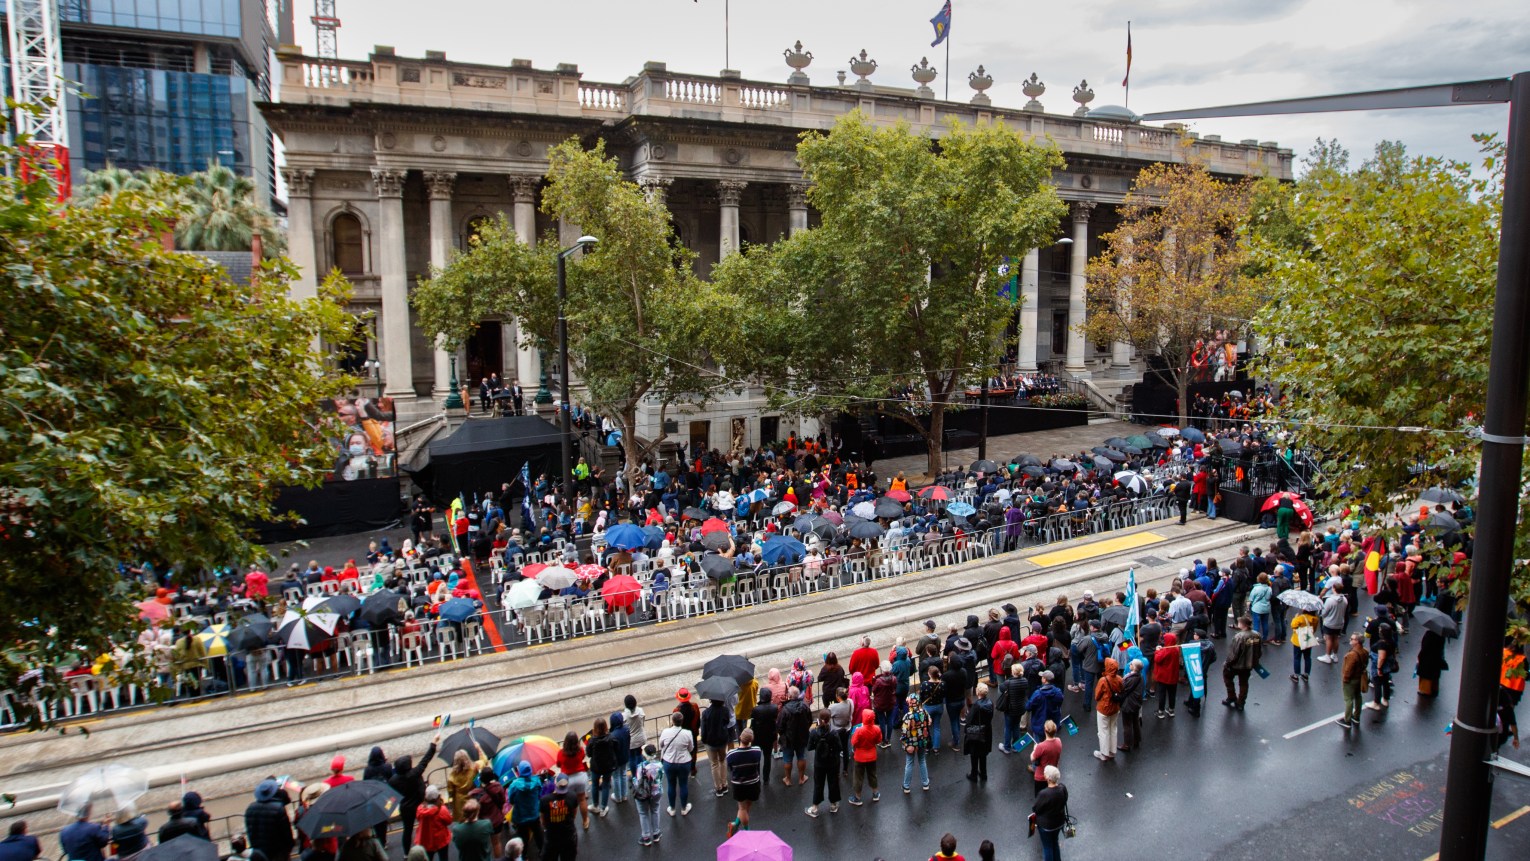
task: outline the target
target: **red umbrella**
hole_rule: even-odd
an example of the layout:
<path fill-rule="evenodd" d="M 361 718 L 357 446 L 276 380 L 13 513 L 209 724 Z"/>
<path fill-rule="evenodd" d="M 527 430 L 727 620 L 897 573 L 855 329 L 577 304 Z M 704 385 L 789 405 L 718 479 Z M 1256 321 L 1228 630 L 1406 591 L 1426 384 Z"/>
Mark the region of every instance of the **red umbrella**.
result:
<path fill-rule="evenodd" d="M 1298 494 L 1288 491 L 1282 491 L 1271 495 L 1261 506 L 1261 512 L 1268 512 L 1278 508 L 1281 498 L 1290 499 L 1298 517 L 1304 526 L 1310 528 L 1314 521 L 1313 515 L 1309 506 Z"/>
<path fill-rule="evenodd" d="M 720 519 L 713 517 L 703 522 L 700 527 L 700 531 L 704 535 L 714 532 L 721 531 L 727 531 L 728 527 L 726 523 Z"/>
<path fill-rule="evenodd" d="M 607 580 L 601 589 L 601 595 L 605 602 L 608 609 L 613 610 L 620 609 L 630 611 L 640 598 L 642 591 L 642 586 L 636 579 L 629 575 L 616 575 Z"/>
<path fill-rule="evenodd" d="M 606 573 L 606 569 L 600 565 L 591 563 L 578 566 L 575 571 L 580 579 L 594 580 L 602 576 Z"/>
<path fill-rule="evenodd" d="M 140 618 L 152 623 L 165 621 L 169 619 L 171 613 L 168 605 L 160 603 L 156 600 L 151 599 L 137 603 L 136 607 L 140 610 Z"/>
<path fill-rule="evenodd" d="M 918 496 L 925 499 L 937 501 L 945 501 L 949 499 L 950 495 L 949 491 L 946 487 L 938 485 L 933 485 L 923 488 L 918 492 Z M 892 496 L 892 492 L 887 495 Z"/>
<path fill-rule="evenodd" d="M 901 490 L 889 490 L 884 496 L 902 502 L 908 502 L 913 498 L 907 491 Z"/>
<path fill-rule="evenodd" d="M 532 563 L 521 567 L 520 572 L 523 577 L 529 579 L 533 579 L 544 570 L 548 567 L 545 563 Z"/>

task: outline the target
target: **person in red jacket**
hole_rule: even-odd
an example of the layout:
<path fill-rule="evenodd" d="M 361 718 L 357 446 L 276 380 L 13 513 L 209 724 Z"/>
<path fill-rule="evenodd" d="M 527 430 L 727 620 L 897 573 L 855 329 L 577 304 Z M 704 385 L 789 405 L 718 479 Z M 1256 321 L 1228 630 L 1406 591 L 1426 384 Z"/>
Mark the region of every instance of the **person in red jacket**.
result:
<path fill-rule="evenodd" d="M 1173 717 L 1178 685 L 1183 675 L 1183 666 L 1181 653 L 1174 632 L 1164 633 L 1161 646 L 1155 651 L 1152 672 L 1154 682 L 1158 690 L 1158 700 L 1157 717 Z"/>
<path fill-rule="evenodd" d="M 851 746 L 853 754 L 852 773 L 853 790 L 848 802 L 855 807 L 863 804 L 860 795 L 863 785 L 869 783 L 872 791 L 871 801 L 876 802 L 880 800 L 880 794 L 878 788 L 877 767 L 878 747 L 882 741 L 882 732 L 876 724 L 875 713 L 870 708 L 861 711 L 861 724 L 852 731 L 851 738 Z"/>
<path fill-rule="evenodd" d="M 871 640 L 870 636 L 863 636 L 860 642 L 860 647 L 852 652 L 847 669 L 852 676 L 859 671 L 865 679 L 872 679 L 876 674 L 881 660 L 877 650 L 871 647 Z"/>
<path fill-rule="evenodd" d="M 1049 639 L 1046 635 L 1044 627 L 1040 621 L 1031 621 L 1031 633 L 1022 640 L 1020 644 L 1022 649 L 1028 645 L 1035 646 L 1037 655 L 1044 655 L 1050 643 Z"/>
<path fill-rule="evenodd" d="M 451 808 L 443 803 L 441 790 L 432 784 L 426 788 L 423 803 L 418 807 L 416 817 L 417 830 L 415 840 L 415 844 L 421 847 L 437 861 L 448 861 L 448 854 L 452 839 L 450 828 L 453 820 Z"/>
<path fill-rule="evenodd" d="M 1020 660 L 1020 647 L 1012 638 L 1012 633 L 1007 625 L 1000 628 L 998 638 L 991 650 L 990 657 L 990 683 L 996 686 L 999 675 L 1003 670 L 1004 658 L 1009 657 L 1016 661 Z"/>

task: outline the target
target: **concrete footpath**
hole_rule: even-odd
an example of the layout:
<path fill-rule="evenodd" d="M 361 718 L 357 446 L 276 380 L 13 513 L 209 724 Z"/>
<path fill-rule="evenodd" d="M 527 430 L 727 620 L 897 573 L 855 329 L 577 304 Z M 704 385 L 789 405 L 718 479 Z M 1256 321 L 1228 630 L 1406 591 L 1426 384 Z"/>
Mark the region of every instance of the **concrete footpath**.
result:
<path fill-rule="evenodd" d="M 454 728 L 473 720 L 506 739 L 534 733 L 559 738 L 568 730 L 587 731 L 593 719 L 620 708 L 623 695 L 633 693 L 651 716 L 668 714 L 677 687 L 696 684 L 702 664 L 719 653 L 743 653 L 755 661 L 761 679 L 770 667 L 789 669 L 793 658 L 802 657 L 815 672 L 826 650 L 847 656 L 859 635 L 868 634 L 883 652 L 901 635 L 912 641 L 926 617 L 944 625 L 1009 601 L 1023 607 L 1067 593 L 1076 601 L 1084 588 L 1112 592 L 1124 588 L 1126 568 L 1135 567 L 1141 588 L 1161 587 L 1194 556 L 1230 557 L 1241 544 L 1270 541 L 1270 533 L 1242 524 L 1196 518 L 1183 527 L 1172 520 L 1004 556 L 856 585 L 755 607 L 437 664 L 161 708 L 73 724 L 66 733 L 23 733 L 0 737 L 0 790 L 17 797 L 9 816 L 29 814 L 34 832 L 52 830 L 66 823 L 53 809 L 58 789 L 90 766 L 114 762 L 148 769 L 153 787 L 139 806 L 157 812 L 188 787 L 202 793 L 215 817 L 241 813 L 256 782 L 269 774 L 291 774 L 302 781 L 322 777 L 332 755 L 343 752 L 358 774 L 372 744 L 382 745 L 390 756 L 421 753 L 430 740 L 432 716 L 451 712 Z"/>

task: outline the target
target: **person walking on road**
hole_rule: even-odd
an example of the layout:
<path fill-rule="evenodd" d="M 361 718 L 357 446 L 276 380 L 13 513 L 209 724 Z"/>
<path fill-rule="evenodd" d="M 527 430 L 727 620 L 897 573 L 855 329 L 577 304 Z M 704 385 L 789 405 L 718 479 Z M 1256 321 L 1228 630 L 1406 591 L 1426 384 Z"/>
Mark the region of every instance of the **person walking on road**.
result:
<path fill-rule="evenodd" d="M 814 783 L 812 804 L 804 810 L 808 816 L 816 818 L 825 799 L 826 787 L 830 813 L 837 813 L 841 796 L 840 775 L 842 768 L 842 741 L 840 733 L 831 726 L 829 709 L 821 709 L 818 714 L 816 724 L 810 732 L 809 748 L 813 751 L 813 779 Z"/>
<path fill-rule="evenodd" d="M 927 758 L 931 748 L 932 730 L 932 720 L 921 704 L 918 696 L 911 695 L 906 699 L 907 709 L 900 727 L 900 738 L 906 757 L 902 786 L 904 794 L 911 794 L 911 783 L 917 769 L 923 791 L 928 791 L 930 784 Z"/>
<path fill-rule="evenodd" d="M 690 732 L 684 727 L 684 716 L 677 711 L 671 715 L 672 725 L 661 733 L 658 746 L 663 764 L 668 802 L 667 812 L 670 817 L 676 816 L 677 800 L 682 816 L 690 812 L 688 780 L 694 766 L 695 742 Z"/>
<path fill-rule="evenodd" d="M 988 782 L 987 760 L 992 748 L 992 727 L 994 716 L 994 708 L 988 697 L 989 691 L 987 684 L 979 682 L 976 689 L 976 698 L 969 708 L 964 733 L 964 751 L 970 757 L 971 765 L 967 779 L 971 781 Z"/>
<path fill-rule="evenodd" d="M 1221 704 L 1238 711 L 1244 710 L 1248 694 L 1249 679 L 1254 669 L 1261 665 L 1262 639 L 1252 629 L 1252 619 L 1246 615 L 1238 619 L 1239 631 L 1231 640 L 1223 669 L 1223 679 L 1227 694 Z"/>
<path fill-rule="evenodd" d="M 852 764 L 852 793 L 848 799 L 851 806 L 861 806 L 863 802 L 860 797 L 864 785 L 869 784 L 872 791 L 871 800 L 876 803 L 881 799 L 878 787 L 877 768 L 878 748 L 882 739 L 880 730 L 876 724 L 874 711 L 868 708 L 861 710 L 861 723 L 851 732 Z"/>
<path fill-rule="evenodd" d="M 1291 643 L 1293 659 L 1291 681 L 1296 682 L 1307 682 L 1310 675 L 1313 649 L 1319 640 L 1320 618 L 1310 612 L 1302 611 L 1291 621 Z"/>
<path fill-rule="evenodd" d="M 730 787 L 737 805 L 737 813 L 728 830 L 729 838 L 739 830 L 748 830 L 750 825 L 750 810 L 753 803 L 759 800 L 761 791 L 764 754 L 761 749 L 755 746 L 753 731 L 746 728 L 740 733 L 739 746 L 727 753 L 725 763 Z"/>
<path fill-rule="evenodd" d="M 1033 803 L 1033 813 L 1042 848 L 1043 861 L 1061 861 L 1059 838 L 1066 823 L 1068 794 L 1067 788 L 1061 782 L 1061 773 L 1056 765 L 1047 766 L 1044 773 L 1047 785 L 1036 797 Z"/>
<path fill-rule="evenodd" d="M 1344 656 L 1341 672 L 1341 682 L 1345 707 L 1344 714 L 1335 722 L 1346 730 L 1358 727 L 1360 719 L 1364 694 L 1367 686 L 1367 678 L 1370 655 L 1364 645 L 1363 636 L 1357 632 L 1350 635 L 1350 651 Z"/>
<path fill-rule="evenodd" d="M 1418 680 L 1418 689 L 1421 696 L 1436 697 L 1439 693 L 1439 683 L 1442 672 L 1449 669 L 1445 654 L 1445 636 L 1432 630 L 1425 630 L 1422 637 L 1416 665 Z"/>
<path fill-rule="evenodd" d="M 1099 745 L 1093 756 L 1103 762 L 1113 760 L 1117 749 L 1117 739 L 1123 682 L 1119 675 L 1119 668 L 1115 658 L 1106 658 L 1103 663 L 1103 673 L 1093 690 Z"/>

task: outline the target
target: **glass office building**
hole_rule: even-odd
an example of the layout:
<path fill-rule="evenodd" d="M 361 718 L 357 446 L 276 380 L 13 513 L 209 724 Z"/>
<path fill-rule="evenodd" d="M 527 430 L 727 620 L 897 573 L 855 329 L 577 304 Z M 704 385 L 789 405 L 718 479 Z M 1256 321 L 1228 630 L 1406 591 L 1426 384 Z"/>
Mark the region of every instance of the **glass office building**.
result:
<path fill-rule="evenodd" d="M 78 88 L 68 98 L 70 156 L 76 185 L 84 173 L 110 164 L 129 169 L 155 168 L 176 173 L 193 173 L 215 160 L 253 178 L 266 199 L 274 190 L 275 158 L 273 138 L 254 103 L 270 98 L 272 59 L 281 17 L 291 15 L 290 0 L 58 0 L 65 76 Z"/>

